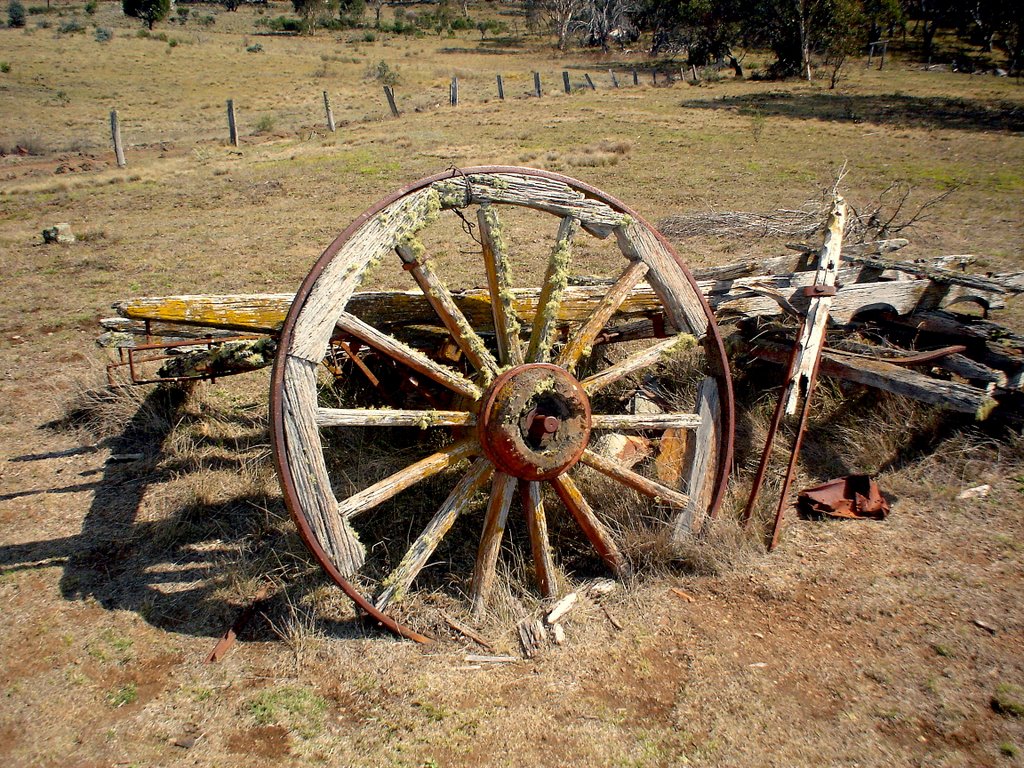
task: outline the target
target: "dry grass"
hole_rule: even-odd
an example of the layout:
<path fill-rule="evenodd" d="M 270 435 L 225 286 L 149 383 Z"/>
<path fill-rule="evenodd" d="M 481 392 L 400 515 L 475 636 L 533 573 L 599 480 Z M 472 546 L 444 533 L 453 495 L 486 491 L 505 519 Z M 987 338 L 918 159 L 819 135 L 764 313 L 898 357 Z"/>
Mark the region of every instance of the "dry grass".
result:
<path fill-rule="evenodd" d="M 642 576 L 604 600 L 621 630 L 588 598 L 565 621 L 568 643 L 527 663 L 467 670 L 464 653 L 482 650 L 447 628 L 440 611 L 459 617 L 481 511 L 473 510 L 402 611 L 444 640 L 425 652 L 354 621 L 351 607 L 310 562 L 283 508 L 267 459 L 265 374 L 225 380 L 169 410 L 144 392 L 71 396 L 64 380 L 96 381 L 98 364 L 86 351 L 111 301 L 133 294 L 284 291 L 296 287 L 322 248 L 369 203 L 405 183 L 451 165 L 521 162 L 570 170 L 653 219 L 695 211 L 790 209 L 827 185 L 848 158 L 847 198 L 871 201 L 895 179 L 907 180 L 924 201 L 959 181 L 966 185 L 915 232 L 907 257 L 976 252 L 984 270 L 1020 269 L 1023 143 L 1012 122 L 1022 100 L 1018 85 L 1003 79 L 920 72 L 898 62 L 884 72 L 853 69 L 837 95 L 814 85 L 720 81 L 703 88 L 619 88 L 563 96 L 552 91 L 563 65 L 529 39 L 514 53 L 495 53 L 470 34 L 456 38 L 300 39 L 252 35 L 255 8 L 216 14 L 214 26 L 173 29 L 181 45 L 143 39 L 105 3 L 95 21 L 117 31 L 108 45 L 86 36 L 0 30 L 5 62 L 0 147 L 36 135 L 47 154 L 0 158 L 0 237 L 6 288 L 0 296 L 0 449 L 7 460 L 0 467 L 0 647 L 0 754 L 6 763 L 490 765 L 516 758 L 540 765 L 997 765 L 1018 762 L 1024 731 L 1006 693 L 1022 686 L 1020 593 L 1024 535 L 1018 510 L 1024 466 L 1019 438 L 973 428 L 906 402 L 823 387 L 800 482 L 855 469 L 875 470 L 896 504 L 886 523 L 815 523 L 789 519 L 779 551 L 766 558 L 733 522 L 771 407 L 769 383 L 751 378 L 742 386 L 738 481 L 709 536 L 668 557 L 650 522 L 662 512 L 620 496 L 606 500 Z M 512 521 L 492 616 L 480 628 L 500 652 L 518 653 L 514 622 L 539 612 L 522 526 Z M 399 554 L 449 480 L 366 520 L 376 547 Z M 578 587 L 601 571 L 569 522 L 554 524 L 564 588 Z M 218 636 L 267 580 L 273 595 L 221 666 L 200 666 Z M 777 254 L 771 242 L 683 242 L 683 257 L 701 264 Z M 526 274 L 541 271 L 555 223 L 524 220 L 513 244 Z M 401 121 L 386 120 L 382 94 L 361 80 L 367 65 L 383 60 L 400 70 Z M 469 238 L 436 235 L 451 285 L 480 281 L 466 269 Z M 116 105 L 130 152 L 127 172 L 111 168 L 105 120 Z M 69 248 L 44 248 L 38 232 L 60 220 L 91 236 Z M 611 274 L 605 243 L 588 244 L 579 257 L 581 274 Z M 240 155 L 226 146 L 225 99 L 236 98 L 244 137 Z M 380 470 L 405 453 L 364 437 L 356 444 Z M 319 93 L 331 89 L 339 133 L 324 130 Z M 578 57 L 594 73 L 643 61 L 636 52 L 612 62 Z M 147 455 L 142 463 L 106 464 L 107 455 L 131 448 Z M 460 76 L 461 107 L 443 107 L 451 75 Z M 532 70 L 542 71 L 548 96 L 528 99 Z M 958 501 L 960 489 L 990 483 L 989 497 Z M 252 136 L 261 115 L 273 118 L 274 136 Z M 505 75 L 506 103 L 494 99 L 494 74 Z M 58 420 L 73 429 L 35 429 Z"/>

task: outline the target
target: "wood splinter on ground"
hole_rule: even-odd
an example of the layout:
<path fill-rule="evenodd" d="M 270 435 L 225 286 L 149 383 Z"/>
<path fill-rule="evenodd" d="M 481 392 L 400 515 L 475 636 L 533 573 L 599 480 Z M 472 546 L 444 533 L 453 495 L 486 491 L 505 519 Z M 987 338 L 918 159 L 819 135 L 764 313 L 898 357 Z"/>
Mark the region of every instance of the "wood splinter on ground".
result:
<path fill-rule="evenodd" d="M 578 600 L 578 593 L 572 592 L 567 595 L 558 602 L 546 616 L 546 621 L 548 625 L 554 625 L 572 609 Z"/>

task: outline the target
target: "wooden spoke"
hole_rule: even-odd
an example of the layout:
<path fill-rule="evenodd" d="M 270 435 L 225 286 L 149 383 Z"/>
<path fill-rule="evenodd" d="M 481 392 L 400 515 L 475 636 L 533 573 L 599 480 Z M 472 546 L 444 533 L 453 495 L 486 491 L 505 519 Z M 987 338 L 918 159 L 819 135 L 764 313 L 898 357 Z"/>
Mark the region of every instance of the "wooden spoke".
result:
<path fill-rule="evenodd" d="M 521 323 L 513 305 L 513 297 L 507 244 L 504 240 L 497 213 L 490 205 L 482 205 L 478 210 L 478 220 L 481 236 L 483 256 L 487 279 L 500 363 L 505 366 L 524 364 L 522 343 L 520 339 Z"/>
<path fill-rule="evenodd" d="M 581 383 L 586 393 L 590 395 L 636 371 L 654 364 L 664 356 L 670 355 L 678 345 L 695 343 L 693 335 L 681 333 L 674 336 L 664 339 L 585 379 Z"/>
<path fill-rule="evenodd" d="M 552 250 L 538 302 L 538 309 L 534 319 L 529 345 L 526 355 L 526 362 L 531 363 L 545 362 L 549 360 L 557 328 L 557 323 L 562 296 L 567 285 L 572 243 L 580 223 L 578 219 L 568 216 L 562 219 L 558 232 L 555 246 Z"/>
<path fill-rule="evenodd" d="M 520 480 L 519 488 L 529 532 L 535 572 L 538 588 L 544 597 L 554 597 L 557 591 L 554 575 L 554 567 L 547 529 L 547 525 L 540 483 Z"/>
<path fill-rule="evenodd" d="M 337 328 L 358 338 L 373 347 L 448 388 L 476 400 L 481 397 L 482 391 L 477 385 L 460 374 L 435 362 L 422 353 L 369 325 L 347 312 L 342 312 L 337 322 Z"/>
<path fill-rule="evenodd" d="M 563 504 L 573 517 L 598 554 L 614 573 L 624 577 L 628 572 L 628 566 L 624 557 L 605 526 L 598 518 L 572 479 L 568 474 L 563 474 L 550 481 Z"/>
<path fill-rule="evenodd" d="M 370 427 L 383 426 L 427 428 L 441 426 L 472 426 L 476 424 L 476 414 L 459 411 L 414 410 L 394 409 L 352 409 L 318 408 L 316 418 L 317 425 L 321 427 Z"/>
<path fill-rule="evenodd" d="M 485 519 L 471 584 L 471 595 L 472 613 L 478 617 L 483 613 L 492 590 L 495 577 L 495 570 L 508 513 L 517 481 L 515 477 L 497 471 L 492 478 L 491 494 L 486 512 Z"/>
<path fill-rule="evenodd" d="M 471 326 L 462 310 L 458 307 L 449 290 L 439 278 L 427 260 L 424 246 L 417 238 L 411 237 L 399 242 L 396 246 L 398 254 L 420 287 L 428 301 L 458 345 L 474 367 L 483 374 L 484 379 L 488 382 L 496 375 L 499 366 L 481 338 Z"/>
<path fill-rule="evenodd" d="M 689 499 L 687 495 L 645 477 L 625 467 L 590 450 L 585 450 L 580 460 L 584 464 L 643 494 L 665 503 L 678 507 L 683 508 L 688 504 Z"/>
<path fill-rule="evenodd" d="M 591 414 L 591 429 L 626 431 L 680 429 L 696 429 L 702 424 L 702 418 L 699 414 L 685 413 L 647 413 L 643 414 Z"/>
<path fill-rule="evenodd" d="M 382 587 L 374 602 L 381 610 L 394 600 L 399 600 L 412 583 L 440 542 L 469 503 L 473 496 L 489 479 L 493 471 L 493 466 L 486 458 L 478 458 L 448 496 L 431 520 L 406 553 L 399 564 L 382 583 Z"/>
<path fill-rule="evenodd" d="M 438 473 L 462 460 L 479 453 L 479 445 L 475 439 L 466 439 L 455 443 L 399 471 L 340 502 L 338 506 L 338 513 L 343 519 L 351 518 L 372 508 L 393 497 L 402 491 L 417 483 Z"/>
<path fill-rule="evenodd" d="M 581 357 L 589 356 L 592 344 L 608 321 L 633 289 L 645 276 L 649 268 L 645 263 L 637 261 L 630 263 L 615 283 L 601 299 L 593 313 L 583 325 L 579 327 L 562 349 L 556 363 L 572 373 Z"/>

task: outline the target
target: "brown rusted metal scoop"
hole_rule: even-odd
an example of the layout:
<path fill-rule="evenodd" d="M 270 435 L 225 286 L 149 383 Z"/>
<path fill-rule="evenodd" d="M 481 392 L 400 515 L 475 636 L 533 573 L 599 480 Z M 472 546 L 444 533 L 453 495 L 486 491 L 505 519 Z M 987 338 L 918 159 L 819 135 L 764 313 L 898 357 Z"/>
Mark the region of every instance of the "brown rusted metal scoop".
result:
<path fill-rule="evenodd" d="M 876 482 L 867 475 L 851 475 L 830 480 L 821 485 L 801 490 L 798 495 L 797 502 L 798 511 L 801 516 L 815 518 L 828 517 L 850 519 L 884 519 L 889 512 L 889 504 L 881 492 Z"/>

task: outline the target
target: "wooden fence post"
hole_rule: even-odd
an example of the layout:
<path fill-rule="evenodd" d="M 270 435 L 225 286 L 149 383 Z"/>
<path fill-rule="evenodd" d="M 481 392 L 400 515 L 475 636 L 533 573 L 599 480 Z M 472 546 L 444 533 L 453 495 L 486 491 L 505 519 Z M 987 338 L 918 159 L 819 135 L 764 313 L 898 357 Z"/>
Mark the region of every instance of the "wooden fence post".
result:
<path fill-rule="evenodd" d="M 657 85 L 657 72 L 656 70 L 652 70 L 652 83 L 653 85 Z"/>
<path fill-rule="evenodd" d="M 390 109 L 394 117 L 399 117 L 399 111 L 396 104 L 393 89 L 391 86 L 384 85 L 384 90 Z"/>
<path fill-rule="evenodd" d="M 120 168 L 126 167 L 126 162 L 121 137 L 118 114 L 116 109 L 111 111 L 110 118 L 112 137 L 117 165 Z"/>
<path fill-rule="evenodd" d="M 502 75 L 498 74 L 497 77 L 497 88 L 498 96 L 499 100 L 504 100 L 505 96 L 504 94 L 503 83 Z"/>
<path fill-rule="evenodd" d="M 334 119 L 333 112 L 329 96 L 327 91 L 323 91 L 323 98 L 328 128 L 332 133 L 336 131 L 336 127 Z"/>
<path fill-rule="evenodd" d="M 614 88 L 619 88 L 619 82 L 617 76 L 613 70 L 609 70 L 609 74 Z"/>
<path fill-rule="evenodd" d="M 569 73 L 563 70 L 562 75 L 564 91 L 567 95 L 571 93 L 571 87 Z"/>
<path fill-rule="evenodd" d="M 882 41 L 881 48 L 879 67 L 879 71 L 883 71 L 884 66 L 888 40 L 885 41 Z"/>
<path fill-rule="evenodd" d="M 639 81 L 637 69 L 633 69 L 632 72 L 633 85 L 635 86 L 639 85 Z"/>
<path fill-rule="evenodd" d="M 591 77 L 588 73 L 584 73 L 584 77 L 587 84 L 591 90 L 596 90 L 595 85 Z"/>
<path fill-rule="evenodd" d="M 534 82 L 534 86 L 535 94 L 538 98 L 542 96 L 541 83 L 540 76 L 539 72 L 533 72 Z"/>
<path fill-rule="evenodd" d="M 869 42 L 869 53 L 866 68 L 870 69 L 871 67 L 874 54 L 875 50 L 876 42 Z"/>
<path fill-rule="evenodd" d="M 458 106 L 459 100 L 459 86 L 457 77 L 452 77 L 450 88 L 450 100 L 451 106 L 455 107 Z"/>
<path fill-rule="evenodd" d="M 695 64 L 691 64 L 691 71 L 694 83 L 698 82 L 698 75 L 697 70 Z"/>
<path fill-rule="evenodd" d="M 239 145 L 234 103 L 233 99 L 227 99 L 227 113 L 229 132 L 229 137 L 230 143 L 237 148 Z"/>

